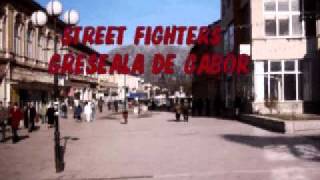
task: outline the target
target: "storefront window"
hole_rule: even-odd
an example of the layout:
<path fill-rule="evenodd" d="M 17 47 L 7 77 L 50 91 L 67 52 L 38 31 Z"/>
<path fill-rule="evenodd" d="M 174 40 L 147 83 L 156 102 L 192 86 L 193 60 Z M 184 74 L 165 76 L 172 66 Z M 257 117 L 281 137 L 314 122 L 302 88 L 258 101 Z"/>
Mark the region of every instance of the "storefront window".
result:
<path fill-rule="evenodd" d="M 296 75 L 294 74 L 285 74 L 284 77 L 284 84 L 285 82 L 284 91 L 284 100 L 296 100 L 297 96 L 296 81 Z"/>
<path fill-rule="evenodd" d="M 299 67 L 300 65 L 299 60 L 283 60 L 279 61 L 259 61 L 255 62 L 255 91 L 261 102 L 262 98 L 266 101 L 268 100 L 287 101 L 294 101 L 303 99 L 303 85 L 302 74 Z M 264 69 L 264 71 L 258 70 L 262 68 Z"/>
<path fill-rule="evenodd" d="M 277 101 L 281 100 L 281 95 L 282 83 L 282 79 L 281 75 L 275 74 L 277 75 L 270 75 L 270 96 L 269 96 L 271 100 L 275 100 Z"/>

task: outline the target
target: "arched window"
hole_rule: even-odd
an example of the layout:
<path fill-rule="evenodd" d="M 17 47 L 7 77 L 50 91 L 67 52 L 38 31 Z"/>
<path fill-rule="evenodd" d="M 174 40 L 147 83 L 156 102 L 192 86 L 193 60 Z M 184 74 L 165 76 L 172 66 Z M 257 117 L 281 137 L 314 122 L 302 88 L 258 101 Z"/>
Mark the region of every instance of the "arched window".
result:
<path fill-rule="evenodd" d="M 46 62 L 49 62 L 54 53 L 53 54 L 54 48 L 54 41 L 52 36 L 49 36 L 47 42 L 47 53 Z"/>
<path fill-rule="evenodd" d="M 6 31 L 6 19 L 5 15 L 1 15 L 0 13 L 0 50 L 4 50 L 5 49 L 6 37 L 5 39 L 6 35 L 5 37 Z"/>
<path fill-rule="evenodd" d="M 22 27 L 22 23 L 21 25 L 22 20 L 21 15 L 17 15 L 15 20 L 14 29 L 14 52 L 16 55 L 20 55 L 22 51 L 21 45 L 22 47 L 22 40 L 21 42 L 22 36 L 21 38 Z"/>
<path fill-rule="evenodd" d="M 29 24 L 27 32 L 26 40 L 26 44 L 27 48 L 26 47 L 27 52 L 26 54 L 27 58 L 33 58 L 34 56 L 33 49 L 34 45 L 33 47 L 34 42 L 33 44 L 34 35 L 34 31 L 31 25 L 32 24 Z"/>
<path fill-rule="evenodd" d="M 38 52 L 37 56 L 38 54 L 37 58 L 39 61 L 43 61 L 43 45 L 42 41 L 43 35 L 39 30 L 39 33 L 37 41 L 37 46 Z"/>

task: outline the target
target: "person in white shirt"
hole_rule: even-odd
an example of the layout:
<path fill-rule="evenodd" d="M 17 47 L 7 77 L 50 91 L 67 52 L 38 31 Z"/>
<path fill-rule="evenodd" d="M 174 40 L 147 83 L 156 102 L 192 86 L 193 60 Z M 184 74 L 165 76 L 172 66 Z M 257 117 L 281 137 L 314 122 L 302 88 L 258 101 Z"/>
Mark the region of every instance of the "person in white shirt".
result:
<path fill-rule="evenodd" d="M 84 109 L 84 112 L 86 119 L 87 122 L 91 122 L 92 120 L 92 110 L 91 103 L 90 102 L 86 102 Z"/>

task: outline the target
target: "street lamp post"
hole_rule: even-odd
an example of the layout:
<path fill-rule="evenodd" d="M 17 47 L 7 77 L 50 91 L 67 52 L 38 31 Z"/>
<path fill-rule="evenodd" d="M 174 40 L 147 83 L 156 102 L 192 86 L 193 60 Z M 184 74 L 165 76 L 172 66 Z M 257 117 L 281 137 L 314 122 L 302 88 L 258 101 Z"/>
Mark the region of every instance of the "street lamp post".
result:
<path fill-rule="evenodd" d="M 126 74 L 124 74 L 124 104 L 123 113 L 124 123 L 122 124 L 127 124 L 128 122 L 128 117 L 127 102 L 127 85 L 126 80 L 127 82 Z"/>
<path fill-rule="evenodd" d="M 47 14 L 44 12 L 40 11 L 34 12 L 32 15 L 32 22 L 35 26 L 39 27 L 44 26 L 47 22 L 48 18 L 47 15 L 51 17 L 53 21 L 54 41 L 54 54 L 58 53 L 57 52 L 57 40 L 56 36 L 57 26 L 57 22 L 59 17 L 62 13 L 63 8 L 61 2 L 58 0 L 52 0 L 47 4 L 46 8 Z M 55 107 L 55 127 L 54 140 L 55 144 L 54 146 L 55 158 L 55 162 L 56 172 L 62 172 L 64 169 L 63 153 L 62 149 L 60 145 L 60 141 L 59 118 L 59 114 L 58 110 L 59 105 L 58 96 L 59 98 L 58 75 L 54 73 L 54 93 Z M 79 19 L 79 15 L 77 11 L 74 10 L 70 10 L 65 12 L 64 16 L 64 20 L 67 25 L 74 25 L 78 23 Z"/>

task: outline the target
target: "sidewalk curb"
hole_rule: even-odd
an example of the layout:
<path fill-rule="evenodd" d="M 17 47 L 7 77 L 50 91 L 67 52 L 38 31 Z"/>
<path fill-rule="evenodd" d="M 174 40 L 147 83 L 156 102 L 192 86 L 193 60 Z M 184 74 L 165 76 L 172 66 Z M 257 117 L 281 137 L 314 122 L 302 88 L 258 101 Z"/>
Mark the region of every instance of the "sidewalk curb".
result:
<path fill-rule="evenodd" d="M 271 118 L 263 116 L 248 114 L 243 114 L 242 116 L 241 114 L 239 121 L 255 126 L 260 127 L 260 128 L 274 132 L 282 133 L 286 133 L 285 123 L 283 120 L 274 118 Z"/>
<path fill-rule="evenodd" d="M 320 120 L 296 120 L 292 121 L 284 120 L 277 118 L 270 117 L 259 115 L 247 114 L 245 114 L 240 116 L 240 121 L 249 124 L 271 131 L 280 133 L 291 134 L 312 134 L 316 133 L 319 134 L 320 132 Z"/>

